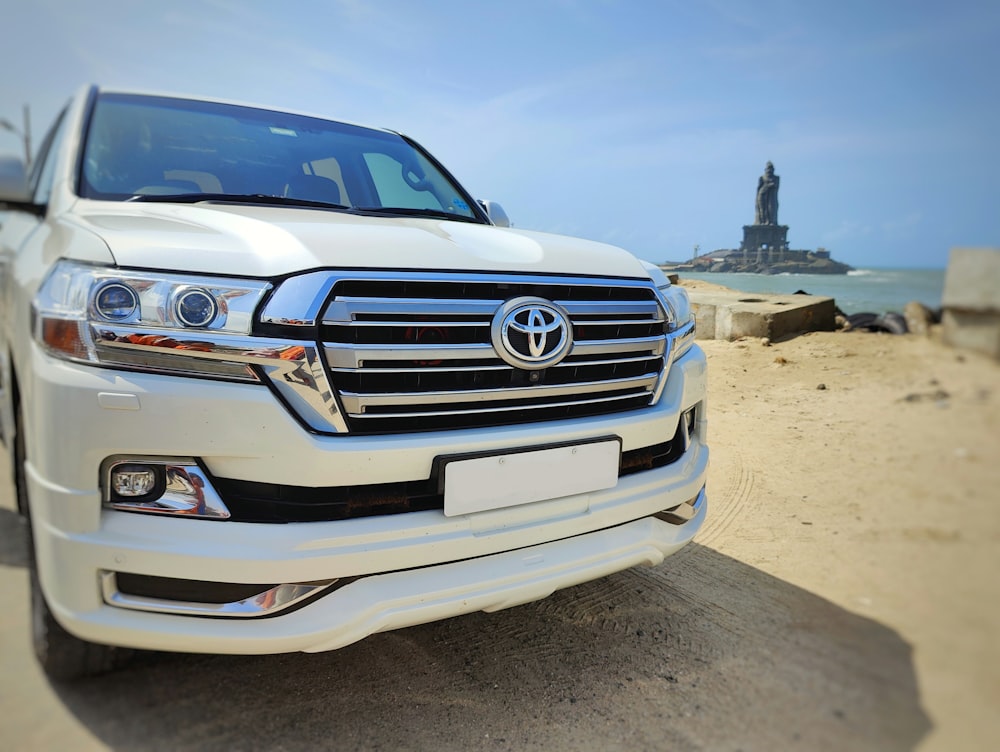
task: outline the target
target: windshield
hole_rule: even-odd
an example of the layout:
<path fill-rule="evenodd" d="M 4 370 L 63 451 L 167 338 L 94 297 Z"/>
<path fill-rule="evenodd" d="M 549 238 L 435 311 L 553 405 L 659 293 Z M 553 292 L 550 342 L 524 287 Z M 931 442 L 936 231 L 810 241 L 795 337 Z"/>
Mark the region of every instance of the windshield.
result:
<path fill-rule="evenodd" d="M 467 193 L 424 152 L 397 134 L 316 118 L 226 104 L 179 99 L 102 93 L 96 102 L 86 135 L 80 190 L 82 197 L 107 200 L 192 200 L 204 195 L 202 200 L 223 201 L 230 199 L 279 197 L 282 205 L 322 206 L 367 211 L 449 217 L 483 222 Z"/>

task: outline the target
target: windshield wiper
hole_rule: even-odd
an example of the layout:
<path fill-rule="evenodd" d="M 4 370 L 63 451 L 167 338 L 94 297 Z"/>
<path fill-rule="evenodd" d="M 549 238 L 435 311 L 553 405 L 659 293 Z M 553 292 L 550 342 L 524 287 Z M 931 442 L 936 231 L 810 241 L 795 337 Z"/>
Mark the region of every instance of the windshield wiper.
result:
<path fill-rule="evenodd" d="M 199 193 L 195 193 L 161 194 L 136 194 L 126 200 L 132 202 L 198 203 L 203 202 L 230 203 L 242 203 L 320 208 L 348 209 L 341 204 L 282 196 L 258 194 Z"/>
<path fill-rule="evenodd" d="M 349 207 L 341 204 L 282 196 L 263 194 L 195 193 L 159 194 L 137 194 L 125 199 L 130 202 L 175 203 L 199 203 L 204 202 L 290 206 L 313 208 L 336 209 L 362 214 L 372 214 L 437 218 L 475 223 L 482 223 L 478 217 L 471 217 L 442 210 L 399 207 Z"/>
<path fill-rule="evenodd" d="M 381 214 L 399 216 L 427 217 L 478 223 L 482 222 L 479 218 L 450 212 L 438 209 L 421 208 L 389 207 L 379 206 L 381 207 L 353 207 L 352 211 L 365 214 Z"/>

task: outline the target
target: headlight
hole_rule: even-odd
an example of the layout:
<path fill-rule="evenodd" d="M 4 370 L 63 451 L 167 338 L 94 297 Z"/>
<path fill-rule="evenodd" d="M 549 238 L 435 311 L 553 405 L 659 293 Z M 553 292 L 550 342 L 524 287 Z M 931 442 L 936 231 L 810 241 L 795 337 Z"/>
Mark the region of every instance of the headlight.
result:
<path fill-rule="evenodd" d="M 672 284 L 661 268 L 647 261 L 639 260 L 644 269 L 656 286 L 660 301 L 664 308 L 667 316 L 666 332 L 672 339 L 671 358 L 676 359 L 685 353 L 692 346 L 695 336 L 695 318 L 688 294 L 684 288 Z"/>
<path fill-rule="evenodd" d="M 211 367 L 196 369 L 199 374 L 248 379 L 256 378 L 243 363 L 225 363 L 224 352 L 237 348 L 251 332 L 254 311 L 271 284 L 263 281 L 214 278 L 126 270 L 62 261 L 58 262 L 41 286 L 33 302 L 34 338 L 53 356 L 102 365 L 113 365 L 165 371 L 182 370 L 163 360 L 167 351 L 201 351 L 206 359 L 214 361 Z M 133 350 L 114 346 L 119 343 L 136 346 Z"/>
<path fill-rule="evenodd" d="M 680 286 L 672 285 L 668 284 L 658 288 L 660 297 L 667 311 L 669 321 L 668 326 L 668 332 L 674 335 L 673 358 L 678 358 L 690 349 L 695 337 L 695 318 L 687 291 Z"/>
<path fill-rule="evenodd" d="M 658 288 L 662 299 L 668 310 L 668 314 L 671 320 L 670 330 L 675 331 L 682 328 L 694 319 L 692 308 L 687 291 L 682 287 L 670 285 L 666 287 Z"/>

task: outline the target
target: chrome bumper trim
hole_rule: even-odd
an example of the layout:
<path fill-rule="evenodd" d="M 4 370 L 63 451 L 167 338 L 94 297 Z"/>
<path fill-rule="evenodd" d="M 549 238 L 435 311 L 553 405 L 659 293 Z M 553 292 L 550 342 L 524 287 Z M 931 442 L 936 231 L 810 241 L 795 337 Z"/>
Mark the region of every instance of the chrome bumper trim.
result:
<path fill-rule="evenodd" d="M 675 525 L 681 525 L 695 518 L 700 510 L 706 499 L 706 490 L 704 486 L 696 497 L 686 502 L 666 510 L 657 513 L 652 517 Z"/>
<path fill-rule="evenodd" d="M 298 583 L 277 585 L 249 598 L 229 603 L 210 603 L 179 601 L 126 594 L 118 590 L 116 572 L 103 571 L 100 576 L 104 602 L 111 606 L 131 610 L 182 615 L 239 618 L 251 618 L 269 616 L 288 609 L 300 602 L 334 585 L 338 580 L 314 583 Z"/>
<path fill-rule="evenodd" d="M 304 422 L 313 430 L 346 434 L 347 428 L 329 384 L 315 342 L 223 335 L 199 330 L 186 337 L 173 331 L 121 326 L 103 325 L 92 332 L 99 348 L 109 354 L 116 352 L 128 354 L 131 359 L 123 365 L 138 365 L 142 354 L 158 357 L 154 369 L 189 375 L 206 375 L 203 364 L 219 363 L 244 368 L 244 381 L 259 382 L 251 366 L 258 368 Z M 231 377 L 240 371 L 234 370 Z"/>

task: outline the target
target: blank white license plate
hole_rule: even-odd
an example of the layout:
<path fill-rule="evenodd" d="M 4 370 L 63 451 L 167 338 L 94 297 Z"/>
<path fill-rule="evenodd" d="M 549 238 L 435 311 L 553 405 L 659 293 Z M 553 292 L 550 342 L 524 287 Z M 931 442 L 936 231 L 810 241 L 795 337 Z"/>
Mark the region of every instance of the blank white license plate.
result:
<path fill-rule="evenodd" d="M 621 442 L 616 438 L 573 445 L 464 459 L 446 460 L 444 467 L 444 513 L 449 517 L 612 488 L 617 484 Z"/>

